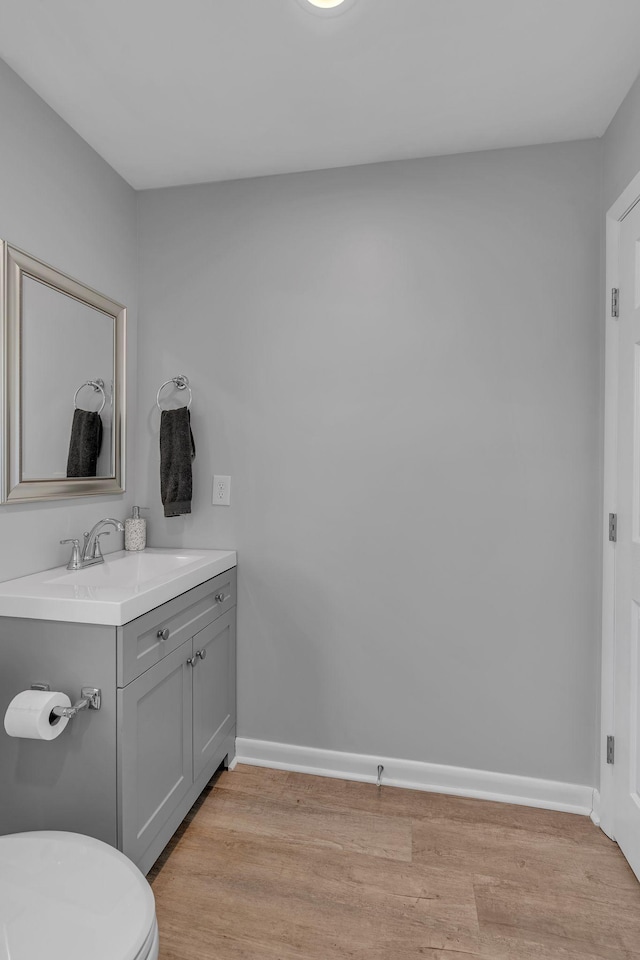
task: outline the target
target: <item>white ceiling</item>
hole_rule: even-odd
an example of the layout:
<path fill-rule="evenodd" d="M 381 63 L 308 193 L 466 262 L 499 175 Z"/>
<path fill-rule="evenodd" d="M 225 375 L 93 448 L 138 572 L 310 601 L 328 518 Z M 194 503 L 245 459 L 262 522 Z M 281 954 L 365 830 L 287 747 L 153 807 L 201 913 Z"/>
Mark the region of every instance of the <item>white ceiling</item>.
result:
<path fill-rule="evenodd" d="M 57 0 L 0 0 L 0 54 L 56 111 L 136 188 L 244 177 L 396 159 L 601 136 L 640 69 L 640 0 L 351 0 L 341 16 L 322 16 L 303 10 L 304 0 Z"/>

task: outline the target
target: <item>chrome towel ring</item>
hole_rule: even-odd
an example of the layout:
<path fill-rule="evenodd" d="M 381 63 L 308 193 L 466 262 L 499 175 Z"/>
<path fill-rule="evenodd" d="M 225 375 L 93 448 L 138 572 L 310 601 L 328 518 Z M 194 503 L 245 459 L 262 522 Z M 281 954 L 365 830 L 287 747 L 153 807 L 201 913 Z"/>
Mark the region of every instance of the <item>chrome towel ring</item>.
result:
<path fill-rule="evenodd" d="M 80 391 L 85 387 L 92 387 L 95 392 L 102 392 L 102 403 L 97 413 L 100 414 L 104 408 L 106 401 L 106 395 L 104 387 L 105 385 L 103 380 L 99 378 L 99 379 L 87 381 L 85 383 L 81 384 L 75 392 L 74 397 L 74 409 L 78 409 L 77 398 Z"/>
<path fill-rule="evenodd" d="M 189 409 L 191 405 L 193 396 L 188 377 L 183 375 L 179 375 L 164 382 L 160 387 L 157 393 L 156 402 L 158 409 L 162 411 L 163 409 L 160 404 L 160 397 L 162 390 L 170 384 L 172 384 L 179 390 L 183 390 L 187 389 L 189 392 L 189 398 L 187 408 Z"/>

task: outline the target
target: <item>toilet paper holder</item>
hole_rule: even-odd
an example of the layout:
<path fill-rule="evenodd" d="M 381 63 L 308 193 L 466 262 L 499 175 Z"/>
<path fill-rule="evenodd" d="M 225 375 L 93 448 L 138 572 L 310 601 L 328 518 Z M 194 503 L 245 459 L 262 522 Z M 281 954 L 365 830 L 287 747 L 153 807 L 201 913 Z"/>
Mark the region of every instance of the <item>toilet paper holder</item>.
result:
<path fill-rule="evenodd" d="M 69 707 L 53 707 L 52 713 L 56 716 L 72 719 L 83 709 L 101 710 L 101 688 L 87 687 L 81 687 L 81 697 L 76 703 Z M 33 683 L 30 688 L 34 690 L 48 691 L 51 689 L 49 684 L 41 683 Z"/>

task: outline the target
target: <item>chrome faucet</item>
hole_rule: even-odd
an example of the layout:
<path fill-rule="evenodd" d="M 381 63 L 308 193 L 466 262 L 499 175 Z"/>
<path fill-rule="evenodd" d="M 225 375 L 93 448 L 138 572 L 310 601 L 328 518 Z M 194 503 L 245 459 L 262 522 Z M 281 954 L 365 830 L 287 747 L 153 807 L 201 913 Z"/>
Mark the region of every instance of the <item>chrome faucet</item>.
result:
<path fill-rule="evenodd" d="M 91 530 L 84 533 L 84 544 L 81 552 L 78 539 L 71 539 L 61 540 L 60 544 L 73 543 L 72 555 L 67 566 L 67 570 L 78 570 L 90 565 L 105 562 L 100 545 L 100 536 L 109 535 L 109 531 L 102 529 L 109 524 L 121 532 L 124 532 L 124 524 L 119 520 L 111 518 L 106 518 L 97 522 Z"/>
<path fill-rule="evenodd" d="M 111 518 L 106 518 L 96 523 L 89 533 L 84 533 L 84 543 L 81 560 L 83 566 L 95 563 L 101 563 L 105 561 L 100 546 L 99 538 L 104 535 L 109 535 L 109 531 L 102 530 L 104 526 L 110 525 L 120 532 L 124 532 L 124 524 L 119 520 Z"/>

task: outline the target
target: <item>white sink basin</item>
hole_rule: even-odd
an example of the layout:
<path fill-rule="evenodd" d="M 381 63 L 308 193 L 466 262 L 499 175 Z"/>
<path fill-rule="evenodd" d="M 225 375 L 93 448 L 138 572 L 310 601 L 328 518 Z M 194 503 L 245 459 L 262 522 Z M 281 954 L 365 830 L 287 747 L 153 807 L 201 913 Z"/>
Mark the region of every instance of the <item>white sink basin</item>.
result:
<path fill-rule="evenodd" d="M 104 563 L 87 567 L 79 571 L 65 571 L 49 577 L 42 582 L 50 584 L 97 587 L 106 588 L 129 588 L 134 585 L 138 587 L 160 577 L 177 573 L 186 565 L 194 562 L 197 556 L 181 553 L 150 551 L 136 553 L 121 552 L 106 559 Z"/>
<path fill-rule="evenodd" d="M 121 625 L 236 565 L 236 552 L 190 549 L 178 550 L 153 548 L 137 553 L 121 551 L 107 555 L 104 563 L 87 567 L 79 571 L 68 571 L 63 567 L 0 583 L 0 616 L 79 622 L 110 625 Z"/>

